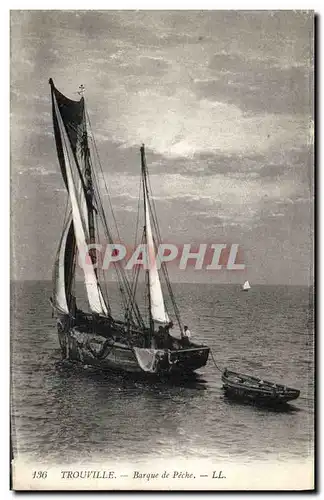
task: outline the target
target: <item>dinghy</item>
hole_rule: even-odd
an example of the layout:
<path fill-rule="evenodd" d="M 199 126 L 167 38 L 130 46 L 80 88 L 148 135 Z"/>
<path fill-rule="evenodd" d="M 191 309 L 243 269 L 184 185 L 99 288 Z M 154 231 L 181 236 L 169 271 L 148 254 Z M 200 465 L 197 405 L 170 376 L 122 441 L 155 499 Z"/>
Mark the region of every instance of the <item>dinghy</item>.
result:
<path fill-rule="evenodd" d="M 223 389 L 228 396 L 234 398 L 258 403 L 275 404 L 283 404 L 298 398 L 300 394 L 299 390 L 288 387 L 284 385 L 275 383 L 252 376 L 239 373 L 225 369 L 222 375 Z"/>

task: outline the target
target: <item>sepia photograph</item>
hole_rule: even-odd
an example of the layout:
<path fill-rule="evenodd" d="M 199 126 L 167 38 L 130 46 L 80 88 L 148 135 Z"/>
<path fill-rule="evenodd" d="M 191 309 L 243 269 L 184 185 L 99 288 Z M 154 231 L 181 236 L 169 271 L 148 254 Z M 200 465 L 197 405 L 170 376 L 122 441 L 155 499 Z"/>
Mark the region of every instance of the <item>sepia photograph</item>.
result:
<path fill-rule="evenodd" d="M 11 489 L 18 491 L 306 491 L 314 490 L 314 409 L 315 405 L 314 276 L 314 11 L 291 10 L 11 10 L 10 15 L 10 221 L 11 248 L 10 292 L 10 401 Z"/>

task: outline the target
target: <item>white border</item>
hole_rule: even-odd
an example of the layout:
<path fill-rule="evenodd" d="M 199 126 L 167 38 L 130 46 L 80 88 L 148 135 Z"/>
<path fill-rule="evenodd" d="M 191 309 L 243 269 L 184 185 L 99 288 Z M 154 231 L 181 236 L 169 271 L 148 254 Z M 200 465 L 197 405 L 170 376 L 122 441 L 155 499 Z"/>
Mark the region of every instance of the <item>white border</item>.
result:
<path fill-rule="evenodd" d="M 9 110 L 9 9 L 33 9 L 44 10 L 44 2 L 35 1 L 31 2 L 14 1 L 2 4 L 0 8 L 2 66 L 1 85 L 1 95 L 2 99 L 1 114 L 1 194 L 0 198 L 2 243 L 0 251 L 0 260 L 2 264 L 1 277 L 1 332 L 2 336 L 1 345 L 1 400 L 6 403 L 2 406 L 1 431 L 1 485 L 2 498 L 10 498 L 13 493 L 8 491 L 9 485 L 9 438 L 8 434 L 9 424 L 9 370 L 9 292 L 8 288 L 9 274 L 9 169 L 5 167 L 9 165 L 9 126 L 8 122 Z M 176 9 L 213 10 L 218 4 L 213 0 L 200 0 L 200 2 L 169 1 L 157 2 L 139 1 L 120 0 L 116 2 L 110 2 L 94 0 L 90 3 L 81 0 L 77 1 L 58 1 L 46 3 L 46 9 L 97 9 L 104 10 L 137 9 Z M 259 10 L 288 10 L 292 9 L 313 10 L 320 15 L 323 10 L 319 1 L 312 2 L 276 0 L 261 2 L 253 1 L 245 2 L 229 0 L 223 5 L 228 9 Z M 320 218 L 319 228 L 321 237 L 318 242 L 321 249 L 323 245 L 324 226 L 322 209 L 321 196 L 318 195 L 317 200 Z M 324 358 L 322 350 L 323 340 L 320 345 L 321 331 L 317 331 L 317 346 L 321 348 L 318 357 L 318 371 L 321 364 L 319 360 Z M 323 51 L 322 36 L 318 33 L 320 59 L 316 64 L 323 68 Z M 320 158 L 317 157 L 317 192 L 320 188 Z M 318 314 L 324 307 L 324 297 L 321 296 L 317 309 Z M 30 494 L 28 498 L 46 498 L 45 494 Z M 324 144 L 323 128 L 318 139 L 318 144 Z M 318 479 L 322 476 L 321 462 L 319 459 Z M 322 116 L 323 106 L 322 102 L 317 117 Z M 68 498 L 68 494 L 61 494 L 60 498 Z M 321 269 L 319 278 L 323 278 Z M 318 395 L 321 401 L 322 391 Z M 322 440 L 319 446 L 322 450 Z M 83 496 L 90 497 L 91 493 Z M 321 292 L 318 287 L 317 293 Z M 277 497 L 279 493 L 274 493 Z"/>

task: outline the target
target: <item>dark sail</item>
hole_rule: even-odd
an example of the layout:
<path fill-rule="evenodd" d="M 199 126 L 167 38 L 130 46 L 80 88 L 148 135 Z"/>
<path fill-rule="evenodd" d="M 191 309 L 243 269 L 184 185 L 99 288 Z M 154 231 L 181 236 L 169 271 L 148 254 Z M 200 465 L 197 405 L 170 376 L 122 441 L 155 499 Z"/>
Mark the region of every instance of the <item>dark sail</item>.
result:
<path fill-rule="evenodd" d="M 54 131 L 58 157 L 64 182 L 67 189 L 68 187 L 66 172 L 66 168 L 63 151 L 62 138 L 59 127 L 54 102 L 54 97 L 67 134 L 74 157 L 77 171 L 77 177 L 81 183 L 88 208 L 89 235 L 91 243 L 95 241 L 95 232 L 93 211 L 95 210 L 93 204 L 93 185 L 92 174 L 90 164 L 90 153 L 89 148 L 86 121 L 85 104 L 83 96 L 79 101 L 71 100 L 58 91 L 54 84 L 52 79 L 50 79 L 52 102 L 52 108 Z M 92 253 L 90 257 L 94 258 Z"/>
<path fill-rule="evenodd" d="M 49 82 L 51 86 L 52 105 L 52 109 L 54 128 L 55 138 L 58 156 L 63 178 L 67 188 L 66 170 L 62 148 L 62 141 L 54 105 L 53 97 L 55 96 L 58 106 L 71 146 L 73 152 L 76 158 L 77 145 L 80 140 L 80 134 L 83 134 L 85 117 L 84 108 L 84 100 L 83 96 L 79 101 L 72 100 L 66 97 L 55 88 L 52 78 Z"/>

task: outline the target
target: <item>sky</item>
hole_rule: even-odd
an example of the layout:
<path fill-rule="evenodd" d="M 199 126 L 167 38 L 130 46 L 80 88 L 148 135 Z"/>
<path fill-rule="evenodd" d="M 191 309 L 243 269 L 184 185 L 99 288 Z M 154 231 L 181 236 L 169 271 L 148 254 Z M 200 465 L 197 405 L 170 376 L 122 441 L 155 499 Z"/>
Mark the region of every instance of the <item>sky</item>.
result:
<path fill-rule="evenodd" d="M 57 88 L 69 98 L 78 99 L 78 86 L 84 84 L 86 103 L 111 199 L 122 238 L 128 245 L 133 243 L 137 209 L 140 167 L 139 146 L 145 142 L 148 167 L 163 239 L 176 244 L 223 243 L 239 243 L 246 267 L 244 271 L 173 270 L 174 281 L 198 281 L 216 283 L 240 283 L 247 279 L 252 283 L 306 285 L 312 282 L 313 256 L 313 13 L 297 11 L 11 11 L 11 192 L 12 278 L 22 280 L 50 279 L 65 212 L 66 194 L 56 155 L 52 123 L 49 78 L 52 77 Z"/>

